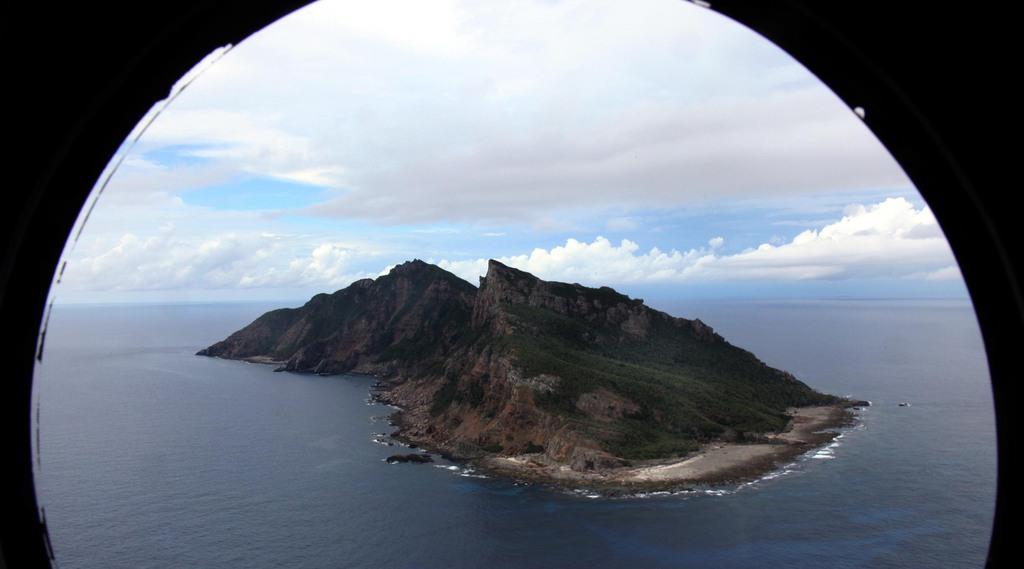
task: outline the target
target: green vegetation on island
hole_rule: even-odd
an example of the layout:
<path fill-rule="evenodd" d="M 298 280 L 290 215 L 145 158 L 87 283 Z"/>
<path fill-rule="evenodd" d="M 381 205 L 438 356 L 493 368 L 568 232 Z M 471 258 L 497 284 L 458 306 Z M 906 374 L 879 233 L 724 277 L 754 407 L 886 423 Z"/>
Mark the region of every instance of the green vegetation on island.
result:
<path fill-rule="evenodd" d="M 381 397 L 404 408 L 399 421 L 401 436 L 458 456 L 543 454 L 546 458 L 582 470 L 621 467 L 633 461 L 683 456 L 711 440 L 754 442 L 788 427 L 788 408 L 839 404 L 842 399 L 815 391 L 788 373 L 768 366 L 747 351 L 730 344 L 701 321 L 673 317 L 610 289 L 545 281 L 492 260 L 479 289 L 437 266 L 412 260 L 377 279 L 359 281 L 335 293 L 317 295 L 301 308 L 271 311 L 223 341 L 199 352 L 203 355 L 278 362 L 281 370 L 322 373 L 365 372 L 381 377 Z"/>

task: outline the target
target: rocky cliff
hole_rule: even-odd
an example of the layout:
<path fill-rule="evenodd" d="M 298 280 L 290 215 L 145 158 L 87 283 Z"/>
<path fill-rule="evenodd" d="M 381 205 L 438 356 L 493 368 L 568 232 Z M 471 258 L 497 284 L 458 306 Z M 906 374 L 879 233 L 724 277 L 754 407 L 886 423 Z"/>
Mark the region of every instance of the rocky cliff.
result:
<path fill-rule="evenodd" d="M 786 372 L 769 367 L 747 351 L 731 345 L 701 321 L 673 317 L 610 289 L 546 281 L 492 260 L 478 288 L 433 265 L 413 260 L 377 279 L 359 281 L 331 295 L 319 294 L 300 308 L 271 311 L 223 341 L 200 351 L 199 355 L 277 363 L 282 370 L 322 373 L 367 372 L 381 377 L 380 398 L 404 408 L 398 418 L 399 436 L 464 458 L 535 453 L 579 471 L 623 466 L 632 460 L 684 455 L 711 439 L 750 440 L 786 427 L 788 407 L 837 403 L 837 398 L 816 392 Z"/>
<path fill-rule="evenodd" d="M 415 373 L 438 363 L 448 352 L 459 336 L 466 333 L 477 289 L 454 275 L 435 266 L 416 260 L 395 267 L 390 273 L 375 280 L 364 279 L 332 294 L 318 294 L 300 308 L 275 310 L 267 313 L 226 339 L 200 351 L 198 355 L 278 363 L 282 371 L 305 371 L 317 373 L 355 372 L 376 374 Z"/>

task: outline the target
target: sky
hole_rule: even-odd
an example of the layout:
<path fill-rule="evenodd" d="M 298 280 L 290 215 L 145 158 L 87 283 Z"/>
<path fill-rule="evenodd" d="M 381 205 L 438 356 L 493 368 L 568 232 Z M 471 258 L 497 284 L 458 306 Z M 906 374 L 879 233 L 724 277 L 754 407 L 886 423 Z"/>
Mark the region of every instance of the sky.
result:
<path fill-rule="evenodd" d="M 953 255 L 933 215 L 904 173 L 856 114 L 800 64 L 749 29 L 706 9 L 679 0 L 474 2 L 325 0 L 296 11 L 235 46 L 225 46 L 197 64 L 144 119 L 111 162 L 65 251 L 66 265 L 54 294 L 57 303 L 108 302 L 302 301 L 315 293 L 333 291 L 414 258 L 433 262 L 475 284 L 490 257 L 551 280 L 606 286 L 644 298 L 944 298 L 967 296 Z"/>

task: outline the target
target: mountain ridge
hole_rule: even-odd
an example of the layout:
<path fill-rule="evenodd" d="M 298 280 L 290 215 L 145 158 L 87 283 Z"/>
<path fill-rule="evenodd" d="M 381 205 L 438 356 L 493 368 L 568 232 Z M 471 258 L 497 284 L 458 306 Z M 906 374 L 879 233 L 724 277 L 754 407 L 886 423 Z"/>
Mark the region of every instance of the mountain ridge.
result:
<path fill-rule="evenodd" d="M 318 294 L 301 307 L 267 312 L 249 325 L 197 354 L 278 364 L 279 370 L 328 374 L 355 372 L 380 377 L 379 399 L 400 406 L 398 437 L 466 459 L 533 454 L 580 472 L 624 467 L 638 461 L 686 456 L 710 441 L 760 441 L 787 428 L 790 422 L 789 408 L 841 404 L 843 399 L 816 392 L 789 373 L 769 367 L 747 351 L 732 345 L 701 320 L 674 317 L 609 288 L 548 281 L 492 260 L 479 288 L 436 266 L 416 259 L 397 266 L 384 276 L 358 281 L 332 294 Z"/>

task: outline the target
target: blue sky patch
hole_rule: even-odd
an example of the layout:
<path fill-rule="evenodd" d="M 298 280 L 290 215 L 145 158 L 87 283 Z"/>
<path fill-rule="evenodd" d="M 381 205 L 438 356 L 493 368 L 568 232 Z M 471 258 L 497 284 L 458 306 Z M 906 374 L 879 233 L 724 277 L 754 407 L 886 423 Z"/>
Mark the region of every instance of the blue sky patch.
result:
<path fill-rule="evenodd" d="M 270 211 L 302 208 L 321 202 L 324 198 L 325 191 L 323 187 L 265 177 L 254 177 L 235 180 L 228 183 L 182 192 L 181 196 L 186 204 L 212 208 L 219 210 L 248 211 Z"/>
<path fill-rule="evenodd" d="M 204 150 L 226 147 L 226 145 L 196 144 L 178 144 L 159 147 L 148 151 L 143 154 L 143 159 L 168 167 L 195 166 L 210 162 L 210 158 L 195 154 Z"/>

